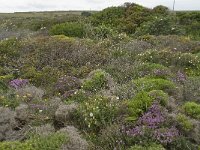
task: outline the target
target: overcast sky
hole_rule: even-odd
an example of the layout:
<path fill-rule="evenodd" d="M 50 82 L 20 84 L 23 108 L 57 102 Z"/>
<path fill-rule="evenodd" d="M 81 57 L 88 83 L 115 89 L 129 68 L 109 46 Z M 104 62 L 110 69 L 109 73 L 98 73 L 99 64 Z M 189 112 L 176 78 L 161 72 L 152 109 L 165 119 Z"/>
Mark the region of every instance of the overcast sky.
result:
<path fill-rule="evenodd" d="M 170 7 L 168 8 L 172 8 L 173 2 L 173 0 L 0 0 L 0 12 L 7 12 L 28 11 L 36 11 L 65 10 L 100 10 L 110 6 L 118 6 L 128 1 L 129 2 L 134 2 L 150 8 L 151 8 L 157 5 L 164 5 Z M 200 10 L 200 0 L 176 0 L 176 4 L 175 9 L 178 10 Z"/>

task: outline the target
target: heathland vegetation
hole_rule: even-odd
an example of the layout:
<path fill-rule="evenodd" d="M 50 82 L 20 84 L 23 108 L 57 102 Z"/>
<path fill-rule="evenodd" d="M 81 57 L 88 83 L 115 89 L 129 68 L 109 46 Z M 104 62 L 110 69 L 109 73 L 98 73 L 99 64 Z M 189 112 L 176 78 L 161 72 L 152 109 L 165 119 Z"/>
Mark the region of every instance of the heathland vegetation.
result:
<path fill-rule="evenodd" d="M 200 150 L 200 144 L 200 16 L 200 12 L 173 12 L 163 5 L 151 9 L 132 3 L 127 3 L 117 7 L 110 7 L 98 12 L 51 12 L 0 14 L 0 145 L 0 149 L 5 150 L 54 150 L 58 149 L 69 150 L 88 150 L 92 149 L 107 150 Z"/>

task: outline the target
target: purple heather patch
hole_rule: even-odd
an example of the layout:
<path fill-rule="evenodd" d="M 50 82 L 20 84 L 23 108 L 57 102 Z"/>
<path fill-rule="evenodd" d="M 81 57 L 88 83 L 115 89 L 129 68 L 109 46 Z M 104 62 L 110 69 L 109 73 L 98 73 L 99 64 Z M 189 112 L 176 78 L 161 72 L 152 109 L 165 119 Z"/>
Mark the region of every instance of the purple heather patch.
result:
<path fill-rule="evenodd" d="M 17 89 L 18 89 L 28 84 L 29 80 L 28 82 L 28 79 L 15 79 L 11 81 L 10 81 L 9 85 L 14 88 Z"/>

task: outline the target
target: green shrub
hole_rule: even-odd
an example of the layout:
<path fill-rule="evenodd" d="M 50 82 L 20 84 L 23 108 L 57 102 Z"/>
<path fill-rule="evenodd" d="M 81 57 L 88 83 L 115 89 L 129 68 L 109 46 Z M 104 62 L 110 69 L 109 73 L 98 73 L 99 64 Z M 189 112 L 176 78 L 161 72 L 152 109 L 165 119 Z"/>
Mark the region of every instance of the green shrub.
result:
<path fill-rule="evenodd" d="M 175 84 L 172 82 L 168 80 L 162 79 L 145 78 L 144 78 L 139 78 L 141 79 L 133 80 L 133 81 L 135 84 L 137 88 L 137 91 L 146 91 L 148 92 L 154 90 L 162 90 L 168 93 L 172 93 L 172 90 L 173 92 L 176 88 Z"/>
<path fill-rule="evenodd" d="M 2 93 L 0 97 L 0 106 L 12 108 L 13 109 L 17 107 L 18 106 L 19 106 L 21 100 L 16 94 L 13 90 L 6 89 L 8 90 L 3 92 Z"/>
<path fill-rule="evenodd" d="M 18 38 L 12 38 L 5 40 L 1 40 L 0 43 L 0 66 L 16 66 L 16 64 L 12 62 L 15 60 L 19 57 L 19 55 L 20 41 L 16 39 Z"/>
<path fill-rule="evenodd" d="M 99 90 L 105 87 L 107 83 L 106 75 L 105 72 L 101 71 L 102 70 L 99 70 L 95 71 L 91 78 L 87 79 L 83 82 L 82 89 L 85 90 L 91 91 L 94 92 Z"/>
<path fill-rule="evenodd" d="M 133 146 L 127 150 L 165 150 L 165 149 L 162 145 L 154 143 L 151 144 L 147 146 L 143 146 L 137 145 Z"/>
<path fill-rule="evenodd" d="M 78 103 L 83 102 L 84 102 L 88 99 L 88 95 L 87 94 L 84 90 L 81 89 L 77 91 L 77 93 L 76 91 L 74 95 L 71 95 L 73 96 L 67 99 L 66 98 L 66 102 L 80 102 Z"/>
<path fill-rule="evenodd" d="M 178 138 L 172 143 L 168 146 L 170 150 L 191 150 L 189 149 L 194 150 L 198 150 L 198 146 L 194 144 L 188 139 L 185 137 L 181 136 Z"/>
<path fill-rule="evenodd" d="M 141 60 L 145 62 L 148 62 L 161 64 L 165 66 L 169 66 L 173 65 L 187 70 L 188 69 L 190 68 L 197 69 L 197 68 L 200 63 L 200 58 L 194 54 L 190 53 L 186 53 L 176 52 L 170 50 L 164 49 L 166 50 L 157 51 L 159 50 L 151 50 L 147 51 L 144 53 L 138 55 L 138 60 Z"/>
<path fill-rule="evenodd" d="M 139 93 L 132 99 L 128 101 L 127 102 L 128 111 L 129 117 L 127 118 L 128 122 L 130 119 L 130 121 L 134 120 L 133 121 L 137 120 L 140 115 L 148 110 L 148 109 L 152 104 L 154 99 L 151 98 L 147 92 L 141 92 Z"/>
<path fill-rule="evenodd" d="M 137 66 L 136 67 L 134 70 L 134 72 L 133 77 L 135 78 L 139 78 L 143 77 L 148 76 L 156 78 L 160 78 L 167 79 L 171 77 L 172 77 L 172 73 L 171 73 L 170 69 L 160 64 L 150 63 L 143 63 Z"/>
<path fill-rule="evenodd" d="M 15 78 L 14 77 L 12 74 L 6 74 L 8 75 L 0 76 L 0 93 L 6 92 L 8 89 L 8 85 L 9 81 L 10 81 Z"/>
<path fill-rule="evenodd" d="M 182 107 L 182 108 L 187 115 L 192 117 L 193 118 L 200 119 L 200 104 L 198 104 L 194 102 L 186 102 Z"/>
<path fill-rule="evenodd" d="M 93 14 L 91 18 L 92 24 L 96 26 L 104 24 L 108 26 L 115 27 L 117 27 L 118 26 L 120 22 L 120 18 L 123 17 L 125 9 L 122 7 L 111 7 L 104 9 L 104 10 L 97 13 Z"/>
<path fill-rule="evenodd" d="M 92 15 L 91 12 L 85 11 L 84 10 L 81 14 L 82 16 L 87 17 L 91 16 Z"/>
<path fill-rule="evenodd" d="M 159 15 L 167 15 L 169 12 L 169 8 L 161 5 L 160 5 L 158 6 L 157 6 L 153 8 L 153 12 Z"/>
<path fill-rule="evenodd" d="M 86 37 L 97 40 L 102 40 L 107 38 L 111 38 L 111 39 L 117 36 L 118 35 L 117 31 L 116 31 L 110 27 L 105 25 L 100 25 L 95 27 L 88 25 L 86 27 Z"/>
<path fill-rule="evenodd" d="M 52 28 L 50 30 L 50 34 L 53 35 L 65 35 L 71 37 L 77 37 L 81 38 L 84 37 L 85 34 L 84 25 L 80 23 L 76 22 L 70 22 L 66 23 L 59 24 L 52 26 Z"/>
<path fill-rule="evenodd" d="M 166 106 L 166 104 L 167 104 L 169 99 L 169 95 L 161 90 L 154 90 L 152 91 L 151 91 L 148 93 L 151 98 L 155 101 L 158 101 L 162 106 Z"/>
<path fill-rule="evenodd" d="M 193 125 L 190 121 L 185 115 L 181 114 L 177 115 L 177 120 L 179 124 L 180 124 L 182 129 L 186 131 L 191 131 L 189 130 L 193 129 Z"/>
<path fill-rule="evenodd" d="M 44 137 L 40 136 L 35 136 L 30 139 L 23 142 L 18 141 L 8 142 L 0 142 L 0 149 L 5 150 L 51 150 L 49 149 L 59 150 L 61 148 L 62 144 L 66 143 L 68 141 L 68 137 L 67 139 L 66 135 L 58 133 L 54 133 L 56 134 L 49 135 Z"/>
<path fill-rule="evenodd" d="M 79 125 L 83 128 L 84 128 L 89 131 L 98 132 L 107 125 L 114 122 L 117 112 L 117 102 L 113 101 L 111 98 L 99 96 L 92 96 L 94 97 L 90 97 L 88 100 L 81 104 L 79 108 L 77 113 L 79 117 L 79 121 L 78 119 Z"/>
<path fill-rule="evenodd" d="M 184 30 L 180 27 L 182 26 L 176 24 L 176 20 L 173 18 L 168 16 L 166 17 L 155 17 L 153 21 L 152 20 L 144 23 L 144 24 L 141 25 L 141 27 L 137 28 L 136 33 L 134 34 L 139 35 L 148 35 L 146 34 L 155 35 L 171 35 L 184 34 Z"/>
<path fill-rule="evenodd" d="M 31 83 L 32 83 L 38 87 L 41 86 L 46 87 L 54 85 L 55 83 L 62 74 L 61 73 L 58 69 L 59 68 L 49 67 L 51 66 L 47 66 L 43 68 L 41 69 L 43 70 L 37 71 L 35 67 L 31 67 L 27 68 L 22 72 L 24 72 L 22 76 L 24 78 L 30 79 Z"/>

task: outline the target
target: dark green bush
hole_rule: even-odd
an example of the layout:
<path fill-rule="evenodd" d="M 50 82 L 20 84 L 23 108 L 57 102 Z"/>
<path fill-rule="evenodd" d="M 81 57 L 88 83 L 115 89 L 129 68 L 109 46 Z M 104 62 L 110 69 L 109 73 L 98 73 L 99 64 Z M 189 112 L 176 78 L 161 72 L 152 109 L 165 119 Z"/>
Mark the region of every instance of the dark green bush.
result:
<path fill-rule="evenodd" d="M 176 24 L 176 20 L 173 19 L 175 18 L 169 17 L 155 17 L 153 21 L 152 20 L 144 23 L 145 24 L 142 24 L 140 28 L 137 29 L 135 34 L 138 36 L 139 35 L 148 35 L 146 34 L 155 35 L 179 35 L 184 34 L 184 29 L 180 27 L 182 26 Z"/>
<path fill-rule="evenodd" d="M 169 8 L 165 6 L 160 5 L 158 6 L 157 6 L 153 8 L 153 12 L 159 15 L 167 15 L 169 12 Z"/>
<path fill-rule="evenodd" d="M 65 35 L 71 37 L 77 37 L 81 38 L 84 37 L 85 33 L 84 25 L 80 23 L 76 22 L 70 22 L 66 23 L 59 24 L 52 26 L 52 28 L 50 30 L 50 34 L 53 35 Z"/>
<path fill-rule="evenodd" d="M 87 11 L 84 11 L 80 14 L 83 16 L 88 17 L 92 15 L 92 13 Z"/>

